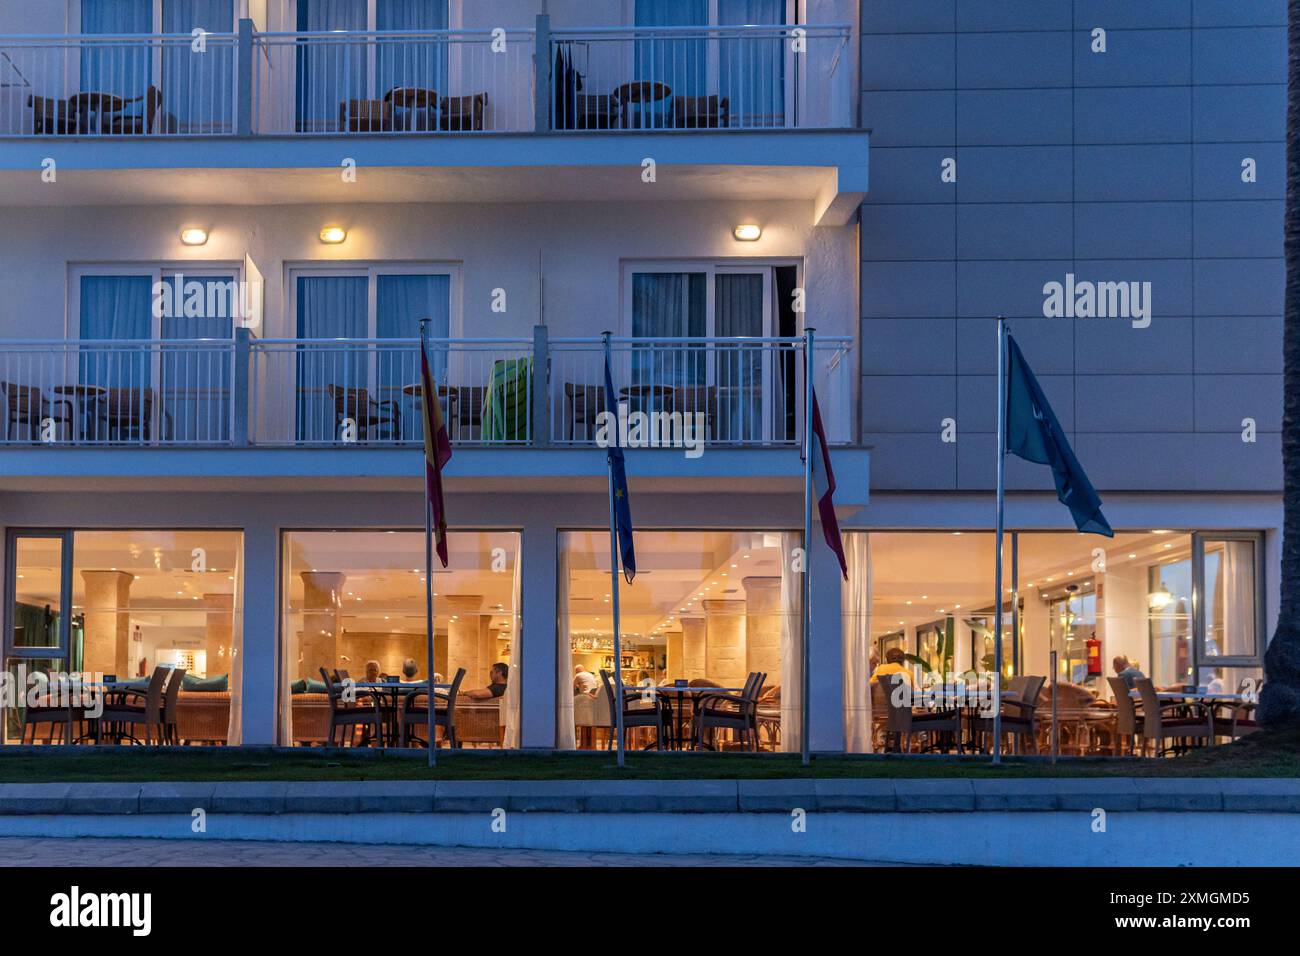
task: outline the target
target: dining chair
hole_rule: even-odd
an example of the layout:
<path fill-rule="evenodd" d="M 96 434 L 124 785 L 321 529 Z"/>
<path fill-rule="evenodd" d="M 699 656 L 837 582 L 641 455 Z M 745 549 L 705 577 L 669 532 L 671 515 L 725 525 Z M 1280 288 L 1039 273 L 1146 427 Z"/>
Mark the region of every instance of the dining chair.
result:
<path fill-rule="evenodd" d="M 1150 678 L 1142 678 L 1134 682 L 1142 703 L 1143 749 L 1150 745 L 1156 757 L 1166 753 L 1177 752 L 1181 749 L 1178 744 L 1165 748 L 1165 740 L 1183 741 L 1204 740 L 1212 745 L 1215 735 L 1213 709 L 1201 703 L 1176 700 L 1161 701 Z M 1188 709 L 1202 712 L 1197 716 L 1186 716 Z M 1167 717 L 1166 712 L 1175 712 Z"/>
<path fill-rule="evenodd" d="M 702 96 L 674 96 L 672 105 L 673 129 L 717 128 L 730 126 L 730 100 L 726 97 L 713 94 Z"/>
<path fill-rule="evenodd" d="M 705 426 L 703 435 L 693 433 L 694 441 L 709 440 L 717 440 L 718 404 L 717 386 L 711 385 L 692 385 L 690 386 L 677 386 L 674 391 L 672 411 L 680 413 L 684 420 L 687 415 L 702 415 Z"/>
<path fill-rule="evenodd" d="M 617 707 L 621 707 L 624 733 L 624 747 L 629 732 L 638 727 L 655 727 L 656 735 L 653 745 L 647 745 L 645 749 L 664 750 L 669 742 L 667 727 L 671 725 L 672 713 L 664 695 L 653 694 L 650 702 L 643 701 L 643 689 L 623 687 L 621 695 L 616 695 L 609 670 L 601 669 L 600 675 L 610 707 L 610 730 L 606 749 L 614 749 L 617 741 Z"/>
<path fill-rule="evenodd" d="M 563 387 L 569 410 L 567 418 L 569 441 L 576 441 L 576 427 L 581 424 L 583 432 L 583 441 L 590 441 L 594 439 L 598 413 L 606 410 L 606 404 L 603 385 L 592 385 L 565 381 Z"/>
<path fill-rule="evenodd" d="M 480 131 L 484 129 L 485 112 L 488 99 L 486 91 L 469 95 L 442 97 L 439 112 L 439 128 L 444 131 Z"/>
<path fill-rule="evenodd" d="M 758 703 L 767 674 L 762 672 L 750 672 L 740 694 L 718 693 L 701 694 L 696 700 L 692 723 L 695 749 L 715 749 L 716 734 L 717 730 L 728 730 L 732 732 L 742 747 L 749 746 L 754 752 L 758 751 Z"/>
<path fill-rule="evenodd" d="M 177 712 L 179 693 L 182 688 L 187 671 L 181 668 L 173 668 L 166 685 L 162 706 L 163 738 L 164 743 L 175 746 L 180 744 L 178 729 L 178 716 Z"/>
<path fill-rule="evenodd" d="M 911 749 L 911 739 L 914 734 L 926 734 L 928 739 L 927 750 L 947 749 L 954 745 L 959 753 L 965 753 L 962 738 L 962 716 L 960 710 L 946 708 L 935 711 L 917 710 L 912 707 L 917 692 L 910 688 L 904 693 L 898 692 L 907 680 L 906 674 L 896 672 L 877 676 L 877 685 L 884 685 L 881 697 L 885 709 L 884 732 L 886 750 L 892 736 L 901 752 L 908 753 Z"/>
<path fill-rule="evenodd" d="M 73 413 L 70 399 L 51 400 L 45 397 L 40 387 L 0 381 L 0 389 L 4 394 L 4 403 L 6 414 L 4 438 L 9 441 L 18 427 L 26 426 L 28 439 L 34 443 L 41 443 L 41 430 L 46 420 L 71 428 Z"/>
<path fill-rule="evenodd" d="M 1228 722 L 1227 736 L 1234 739 L 1259 730 L 1261 726 L 1256 716 L 1259 692 L 1264 684 L 1252 679 L 1245 679 L 1239 683 L 1237 693 L 1243 697 L 1249 694 L 1252 699 L 1242 701 L 1232 705 Z"/>
<path fill-rule="evenodd" d="M 1037 709 L 1040 695 L 1046 680 L 1043 676 L 1026 675 L 1019 698 L 1002 697 L 1001 733 L 1012 738 L 1012 746 L 1023 754 L 1027 745 L 1031 747 L 1034 753 L 1039 753 L 1038 740 Z M 973 731 L 982 738 L 993 734 L 994 720 L 989 717 L 977 717 L 973 722 Z"/>
<path fill-rule="evenodd" d="M 346 132 L 377 132 L 393 130 L 393 110 L 391 102 L 383 99 L 346 99 L 339 104 L 338 117 L 338 130 Z"/>
<path fill-rule="evenodd" d="M 371 397 L 367 388 L 329 384 L 326 389 L 334 405 L 335 420 L 334 437 L 338 441 L 345 420 L 350 420 L 355 424 L 358 440 L 369 440 L 371 429 L 379 430 L 386 429 L 390 440 L 399 440 L 401 435 L 401 416 L 398 401 L 394 399 L 377 400 Z"/>
<path fill-rule="evenodd" d="M 151 134 L 155 131 L 156 119 L 162 104 L 162 94 L 160 88 L 150 85 L 144 95 L 124 100 L 124 103 L 143 102 L 143 109 L 141 113 L 119 113 L 112 116 L 109 121 L 109 132 L 119 135 L 134 135 Z"/>
<path fill-rule="evenodd" d="M 108 727 L 108 736 L 120 743 L 123 739 L 140 744 L 140 739 L 129 730 L 134 727 L 142 727 L 144 732 L 144 744 L 150 746 L 154 745 L 155 731 L 159 745 L 165 742 L 162 705 L 164 685 L 170 673 L 170 669 L 162 666 L 156 666 L 146 688 L 130 687 L 114 693 L 111 699 L 106 697 L 96 730 L 97 744 L 103 736 L 103 728 Z"/>
<path fill-rule="evenodd" d="M 1116 755 L 1122 755 L 1124 742 L 1127 741 L 1130 755 L 1138 754 L 1136 739 L 1142 725 L 1141 718 L 1135 702 L 1125 681 L 1117 677 L 1108 677 L 1107 682 L 1115 701 L 1116 709 L 1116 736 L 1115 747 Z"/>
<path fill-rule="evenodd" d="M 118 387 L 108 387 L 103 394 L 93 399 L 97 420 L 102 429 L 102 438 L 109 441 L 147 441 L 152 437 L 154 402 L 154 394 L 152 388 Z M 163 419 L 167 425 L 163 437 L 167 437 L 171 430 L 171 417 L 168 411 Z"/>
<path fill-rule="evenodd" d="M 344 701 L 339 681 L 334 680 L 324 667 L 319 668 L 329 701 L 330 716 L 327 740 L 327 746 L 357 746 L 356 733 L 361 730 L 360 746 L 367 746 L 373 741 L 383 741 L 382 715 L 377 697 L 364 691 L 357 691 L 355 702 Z M 337 731 L 346 731 L 338 736 Z"/>
<path fill-rule="evenodd" d="M 37 730 L 40 724 L 48 725 L 45 740 L 47 744 L 56 744 L 55 735 L 57 729 L 60 743 L 66 738 L 69 721 L 75 723 L 82 719 L 78 714 L 78 708 L 70 708 L 60 702 L 58 691 L 64 685 L 56 678 L 47 683 L 46 695 L 37 697 L 34 703 L 29 702 L 23 711 L 23 723 L 19 742 L 28 744 L 28 728 L 32 729 L 30 743 L 36 744 L 39 736 Z"/>
<path fill-rule="evenodd" d="M 455 711 L 460 688 L 467 671 L 462 667 L 457 669 L 448 691 L 444 693 L 433 690 L 434 711 L 434 733 L 441 726 L 444 731 L 444 737 L 451 749 L 459 749 L 459 741 L 456 730 Z M 427 746 L 427 740 L 412 731 L 413 727 L 427 729 L 429 689 L 413 691 L 405 700 L 400 721 L 400 746 L 406 748 L 411 740 L 421 747 Z M 424 698 L 425 706 L 418 706 L 418 698 Z"/>
<path fill-rule="evenodd" d="M 77 100 L 53 98 L 29 94 L 27 104 L 32 110 L 34 135 L 69 135 L 77 133 Z"/>

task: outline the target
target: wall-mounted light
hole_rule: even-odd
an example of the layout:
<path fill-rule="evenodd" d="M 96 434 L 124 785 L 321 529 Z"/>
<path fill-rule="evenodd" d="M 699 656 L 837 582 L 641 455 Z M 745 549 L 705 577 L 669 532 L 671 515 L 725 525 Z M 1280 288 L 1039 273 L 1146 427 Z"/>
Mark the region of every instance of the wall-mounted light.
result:
<path fill-rule="evenodd" d="M 347 233 L 344 228 L 337 226 L 330 226 L 322 229 L 319 234 L 320 241 L 329 244 L 336 244 L 341 243 L 346 239 Z"/>
<path fill-rule="evenodd" d="M 1162 583 L 1160 587 L 1148 595 L 1148 600 L 1149 608 L 1154 611 L 1162 611 L 1170 605 L 1173 601 L 1173 596 Z"/>
<path fill-rule="evenodd" d="M 756 241 L 762 236 L 762 230 L 760 226 L 755 223 L 736 225 L 733 230 L 734 237 L 739 241 Z"/>
<path fill-rule="evenodd" d="M 180 239 L 183 244 L 191 246 L 199 246 L 205 244 L 208 239 L 208 233 L 205 229 L 197 228 L 186 228 L 181 231 L 180 235 Z"/>

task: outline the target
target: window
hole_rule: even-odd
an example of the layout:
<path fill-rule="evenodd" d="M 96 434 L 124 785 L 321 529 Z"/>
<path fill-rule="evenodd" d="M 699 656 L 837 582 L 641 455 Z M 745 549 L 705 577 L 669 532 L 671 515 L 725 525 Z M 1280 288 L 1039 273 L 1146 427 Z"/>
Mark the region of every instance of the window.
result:
<path fill-rule="evenodd" d="M 126 100 L 122 116 L 144 116 L 148 132 L 227 132 L 233 127 L 234 49 L 229 45 L 214 44 L 199 53 L 187 39 L 152 45 L 90 45 L 81 51 L 80 88 L 83 92 L 115 95 Z M 235 28 L 235 0 L 79 0 L 79 10 L 74 10 L 74 22 L 80 22 L 80 33 L 91 35 L 167 34 L 179 37 L 200 28 L 211 33 L 232 33 Z M 151 87 L 161 90 L 160 103 L 151 103 L 147 95 Z"/>
<path fill-rule="evenodd" d="M 370 530 L 366 531 L 294 531 L 284 535 L 284 596 L 281 714 L 281 741 L 297 745 L 319 745 L 328 741 L 330 709 L 321 670 L 360 681 L 410 682 L 427 680 L 428 670 L 423 531 Z M 518 747 L 519 605 L 519 533 L 454 531 L 448 533 L 449 567 L 434 566 L 434 683 L 452 683 L 458 670 L 465 669 L 455 709 L 455 739 L 461 746 Z M 388 694 L 380 699 L 386 742 L 394 747 L 402 743 L 401 706 Z M 375 743 L 355 727 L 349 735 L 340 731 L 336 744 Z M 406 744 L 427 737 L 423 722 L 407 726 Z"/>
<path fill-rule="evenodd" d="M 746 264 L 664 264 L 629 264 L 624 271 L 625 330 L 634 341 L 623 375 L 632 409 L 702 411 L 711 443 L 752 443 L 791 439 L 795 433 L 796 363 L 777 346 L 742 340 L 797 335 L 795 316 L 786 297 L 777 294 L 794 285 L 798 267 L 790 265 Z"/>
<path fill-rule="evenodd" d="M 82 673 L 107 681 L 147 681 L 156 667 L 181 668 L 187 672 L 180 693 L 178 730 L 182 741 L 197 743 L 238 743 L 241 723 L 242 573 L 242 534 L 234 531 L 180 530 L 96 531 L 11 531 L 5 649 L 6 666 L 19 689 L 37 676 L 60 672 Z M 5 740 L 21 741 L 24 717 L 21 705 L 6 712 Z M 94 734 L 92 722 L 78 718 L 73 729 L 75 736 Z M 66 728 L 59 728 L 52 739 L 59 743 Z M 43 739 L 49 728 L 38 728 Z"/>
<path fill-rule="evenodd" d="M 758 749 L 798 752 L 801 676 L 799 645 L 801 626 L 799 575 L 786 572 L 802 536 L 795 532 L 639 531 L 636 536 L 638 570 L 634 588 L 619 578 L 621 648 L 624 685 L 668 686 L 681 682 L 742 690 L 751 671 L 767 674 L 758 717 Z M 558 748 L 598 748 L 609 741 L 609 708 L 601 673 L 615 674 L 608 532 L 572 531 L 561 534 L 559 558 Z M 690 697 L 680 691 L 661 694 L 673 711 L 664 746 L 692 747 L 686 728 Z M 629 735 L 629 750 L 654 741 L 654 728 Z M 729 730 L 709 742 L 721 749 Z"/>
<path fill-rule="evenodd" d="M 382 99 L 391 89 L 407 87 L 447 94 L 449 43 L 437 38 L 404 38 L 399 41 L 377 40 L 373 43 L 304 44 L 297 50 L 297 118 L 299 130 L 335 130 L 340 106 L 347 99 Z M 449 24 L 448 0 L 297 0 L 296 29 L 301 32 L 446 31 Z"/>
<path fill-rule="evenodd" d="M 291 312 L 295 317 L 297 337 L 310 343 L 299 345 L 297 359 L 297 441 L 307 443 L 364 440 L 416 441 L 421 439 L 421 418 L 415 385 L 420 379 L 417 341 L 422 319 L 429 319 L 431 373 L 437 382 L 446 382 L 449 356 L 445 341 L 451 337 L 455 270 L 441 266 L 378 266 L 334 269 L 296 269 L 291 271 Z"/>
<path fill-rule="evenodd" d="M 84 441 L 156 440 L 192 444 L 225 442 L 230 436 L 231 360 L 230 343 L 242 305 L 237 267 L 112 267 L 79 267 L 73 272 L 72 333 L 83 345 L 77 350 L 76 389 L 68 395 L 76 413 L 70 425 Z"/>

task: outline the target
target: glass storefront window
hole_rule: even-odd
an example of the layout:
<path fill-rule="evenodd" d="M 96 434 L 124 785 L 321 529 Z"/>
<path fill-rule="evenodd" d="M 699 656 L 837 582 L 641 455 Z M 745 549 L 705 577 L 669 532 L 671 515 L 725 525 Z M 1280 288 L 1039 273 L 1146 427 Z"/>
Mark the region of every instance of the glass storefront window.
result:
<path fill-rule="evenodd" d="M 1193 628 L 1192 617 L 1193 606 L 1192 565 L 1190 557 L 1175 557 L 1162 563 L 1151 565 L 1148 569 L 1148 604 L 1150 612 L 1151 666 L 1149 675 L 1158 687 L 1194 684 L 1192 637 Z"/>
<path fill-rule="evenodd" d="M 283 691 L 281 695 L 281 740 L 297 745 L 322 745 L 328 742 L 330 708 L 321 670 L 360 682 L 414 683 L 428 680 L 424 532 L 387 530 L 347 531 L 291 531 L 284 536 Z M 448 533 L 449 568 L 434 567 L 434 682 L 451 683 L 459 669 L 465 670 L 453 716 L 458 745 L 476 747 L 518 747 L 519 583 L 519 533 L 455 531 Z M 407 695 L 399 689 L 379 695 L 385 745 L 400 746 L 403 703 Z M 381 743 L 359 726 L 341 742 L 350 745 Z M 425 736 L 422 728 L 409 728 L 407 744 Z"/>
<path fill-rule="evenodd" d="M 625 685 L 692 685 L 742 689 L 750 672 L 766 673 L 758 714 L 758 747 L 767 750 L 799 750 L 800 679 L 799 662 L 801 576 L 790 571 L 801 535 L 791 532 L 660 531 L 636 533 L 638 572 L 633 585 L 619 579 L 623 678 Z M 614 671 L 609 533 L 574 531 L 560 535 L 560 626 L 558 656 L 558 746 L 563 749 L 604 747 L 610 743 L 610 711 L 600 674 Z M 690 694 L 669 692 L 660 695 L 674 710 L 665 745 L 693 746 Z M 629 731 L 628 748 L 652 743 L 655 729 Z M 739 745 L 727 730 L 704 742 L 722 749 Z"/>
<path fill-rule="evenodd" d="M 1201 657 L 1204 662 L 1217 657 L 1232 658 L 1253 658 L 1258 654 L 1259 630 L 1255 604 L 1257 591 L 1256 570 L 1256 542 L 1247 538 L 1204 542 L 1204 561 L 1205 623 Z"/>
<path fill-rule="evenodd" d="M 19 657 L 29 670 L 82 674 L 107 681 L 146 683 L 157 667 L 186 671 L 177 697 L 177 730 L 180 741 L 189 744 L 231 744 L 240 742 L 242 686 L 242 534 L 236 531 L 185 530 L 54 531 L 43 536 L 20 533 L 13 538 L 14 566 L 10 583 L 12 632 L 5 654 L 12 666 Z M 11 711 L 5 740 L 20 739 L 22 717 Z M 92 738 L 90 723 L 77 719 L 77 737 Z M 35 661 L 28 648 L 52 649 Z M 68 610 L 60 637 L 61 608 Z"/>

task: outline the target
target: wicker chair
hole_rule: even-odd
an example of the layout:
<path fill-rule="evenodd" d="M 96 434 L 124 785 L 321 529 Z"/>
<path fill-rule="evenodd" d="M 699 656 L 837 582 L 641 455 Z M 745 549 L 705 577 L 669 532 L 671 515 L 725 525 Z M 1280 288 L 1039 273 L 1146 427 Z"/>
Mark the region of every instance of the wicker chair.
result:
<path fill-rule="evenodd" d="M 396 400 L 378 400 L 371 398 L 367 388 L 343 386 L 331 384 L 327 386 L 327 391 L 333 401 L 335 417 L 334 437 L 339 436 L 345 419 L 355 422 L 358 440 L 369 440 L 372 429 L 378 431 L 387 429 L 390 440 L 399 440 L 401 433 L 401 419 L 400 408 Z"/>
<path fill-rule="evenodd" d="M 486 91 L 470 95 L 442 97 L 439 114 L 439 128 L 444 131 L 480 131 L 484 129 L 485 112 L 488 99 Z"/>
<path fill-rule="evenodd" d="M 132 98 L 123 102 L 143 102 L 143 112 L 138 114 L 116 114 L 109 121 L 109 131 L 114 134 L 123 135 L 135 135 L 152 134 L 155 130 L 156 119 L 162 104 L 162 92 L 157 87 L 150 85 L 142 96 Z"/>
<path fill-rule="evenodd" d="M 756 752 L 759 748 L 758 721 L 758 708 L 763 686 L 767 675 L 761 672 L 751 672 L 746 680 L 741 694 L 711 693 L 699 695 L 695 703 L 695 712 L 692 720 L 695 749 L 716 749 L 714 743 L 716 730 L 731 730 L 743 747 L 747 745 Z"/>
<path fill-rule="evenodd" d="M 32 110 L 34 135 L 71 135 L 77 133 L 77 101 L 73 99 L 66 100 L 33 95 L 28 95 L 27 104 Z"/>
<path fill-rule="evenodd" d="M 1115 747 L 1116 755 L 1123 755 L 1124 741 L 1128 741 L 1129 754 L 1137 755 L 1136 739 L 1139 729 L 1139 717 L 1135 703 L 1130 693 L 1128 685 L 1119 677 L 1108 677 L 1107 681 L 1114 698 L 1116 710 L 1116 736 Z"/>
<path fill-rule="evenodd" d="M 728 98 L 714 94 L 705 96 L 675 96 L 673 102 L 673 129 L 716 128 L 730 126 L 730 104 Z"/>
<path fill-rule="evenodd" d="M 6 415 L 4 438 L 9 441 L 17 428 L 26 426 L 28 439 L 38 444 L 41 439 L 40 430 L 46 418 L 70 428 L 73 414 L 71 401 L 67 399 L 51 400 L 45 397 L 39 387 L 0 381 L 0 392 L 3 392 Z"/>
<path fill-rule="evenodd" d="M 1143 750 L 1151 746 L 1156 756 L 1178 751 L 1178 747 L 1164 747 L 1165 740 L 1204 740 L 1213 745 L 1215 734 L 1213 709 L 1200 704 L 1191 704 L 1181 701 L 1161 701 L 1150 678 L 1142 678 L 1134 682 L 1142 703 L 1142 724 Z M 1202 711 L 1198 716 L 1166 715 L 1166 711 L 1189 709 Z"/>
<path fill-rule="evenodd" d="M 165 689 L 162 707 L 162 742 L 171 745 L 179 745 L 181 741 L 178 730 L 179 726 L 178 715 L 178 698 L 187 670 L 179 668 L 172 670 Z"/>
<path fill-rule="evenodd" d="M 1016 745 L 1022 753 L 1027 745 L 1038 754 L 1038 735 L 1037 712 L 1040 695 L 1045 682 L 1045 677 L 1026 675 L 1024 689 L 1017 699 L 1002 697 L 1001 733 L 1021 742 Z M 995 721 L 989 717 L 977 717 L 973 723 L 975 734 L 982 736 L 992 736 Z"/>
<path fill-rule="evenodd" d="M 623 686 L 621 696 L 624 735 L 637 727 L 653 727 L 657 733 L 652 748 L 662 750 L 668 743 L 668 728 L 672 719 L 670 706 L 665 699 L 666 695 L 653 694 L 653 704 L 642 701 L 642 689 Z M 610 726 L 607 749 L 613 749 L 617 740 L 617 715 L 614 705 L 616 696 L 610 673 L 602 668 L 600 675 L 609 704 Z"/>
<path fill-rule="evenodd" d="M 139 725 L 144 728 L 144 745 L 154 745 L 156 731 L 158 744 L 165 743 L 162 706 L 164 685 L 171 672 L 169 668 L 158 666 L 154 670 L 146 689 L 130 688 L 120 692 L 115 692 L 106 700 L 97 724 L 96 743 L 100 742 L 107 726 L 109 737 L 119 742 L 125 740 L 140 743 L 140 739 L 128 731 Z M 139 702 L 133 702 L 130 698 L 138 698 Z"/>
<path fill-rule="evenodd" d="M 444 738 L 451 749 L 459 749 L 460 743 L 456 726 L 456 707 L 460 688 L 467 671 L 463 667 L 458 669 L 446 694 L 434 690 L 434 733 L 441 726 L 444 731 Z M 428 706 L 429 690 L 417 690 L 408 696 L 403 707 L 400 722 L 400 747 L 408 747 L 413 740 L 418 746 L 427 746 L 427 741 L 412 730 L 416 728 L 428 729 Z M 418 698 L 424 698 L 424 706 L 418 706 Z"/>
<path fill-rule="evenodd" d="M 901 752 L 910 752 L 912 734 L 927 734 L 929 738 L 928 750 L 940 749 L 941 741 L 940 734 L 950 734 L 959 753 L 964 751 L 961 735 L 962 730 L 961 711 L 956 709 L 931 712 L 915 712 L 912 707 L 911 692 L 901 695 L 895 694 L 900 682 L 906 682 L 906 674 L 896 673 L 880 675 L 876 678 L 876 685 L 880 690 L 879 696 L 873 697 L 873 712 L 875 703 L 879 701 L 884 707 L 884 740 L 887 750 L 891 736 Z"/>
<path fill-rule="evenodd" d="M 380 99 L 349 99 L 340 103 L 338 114 L 338 130 L 346 132 L 379 132 L 393 130 L 393 113 L 391 101 Z"/>
<path fill-rule="evenodd" d="M 358 693 L 356 703 L 347 702 L 343 700 L 339 682 L 332 679 L 323 666 L 320 671 L 329 698 L 330 716 L 327 745 L 332 747 L 337 746 L 357 745 L 356 732 L 361 729 L 360 745 L 365 746 L 383 739 L 383 719 L 378 698 L 363 691 Z M 346 731 L 341 737 L 339 731 Z"/>

